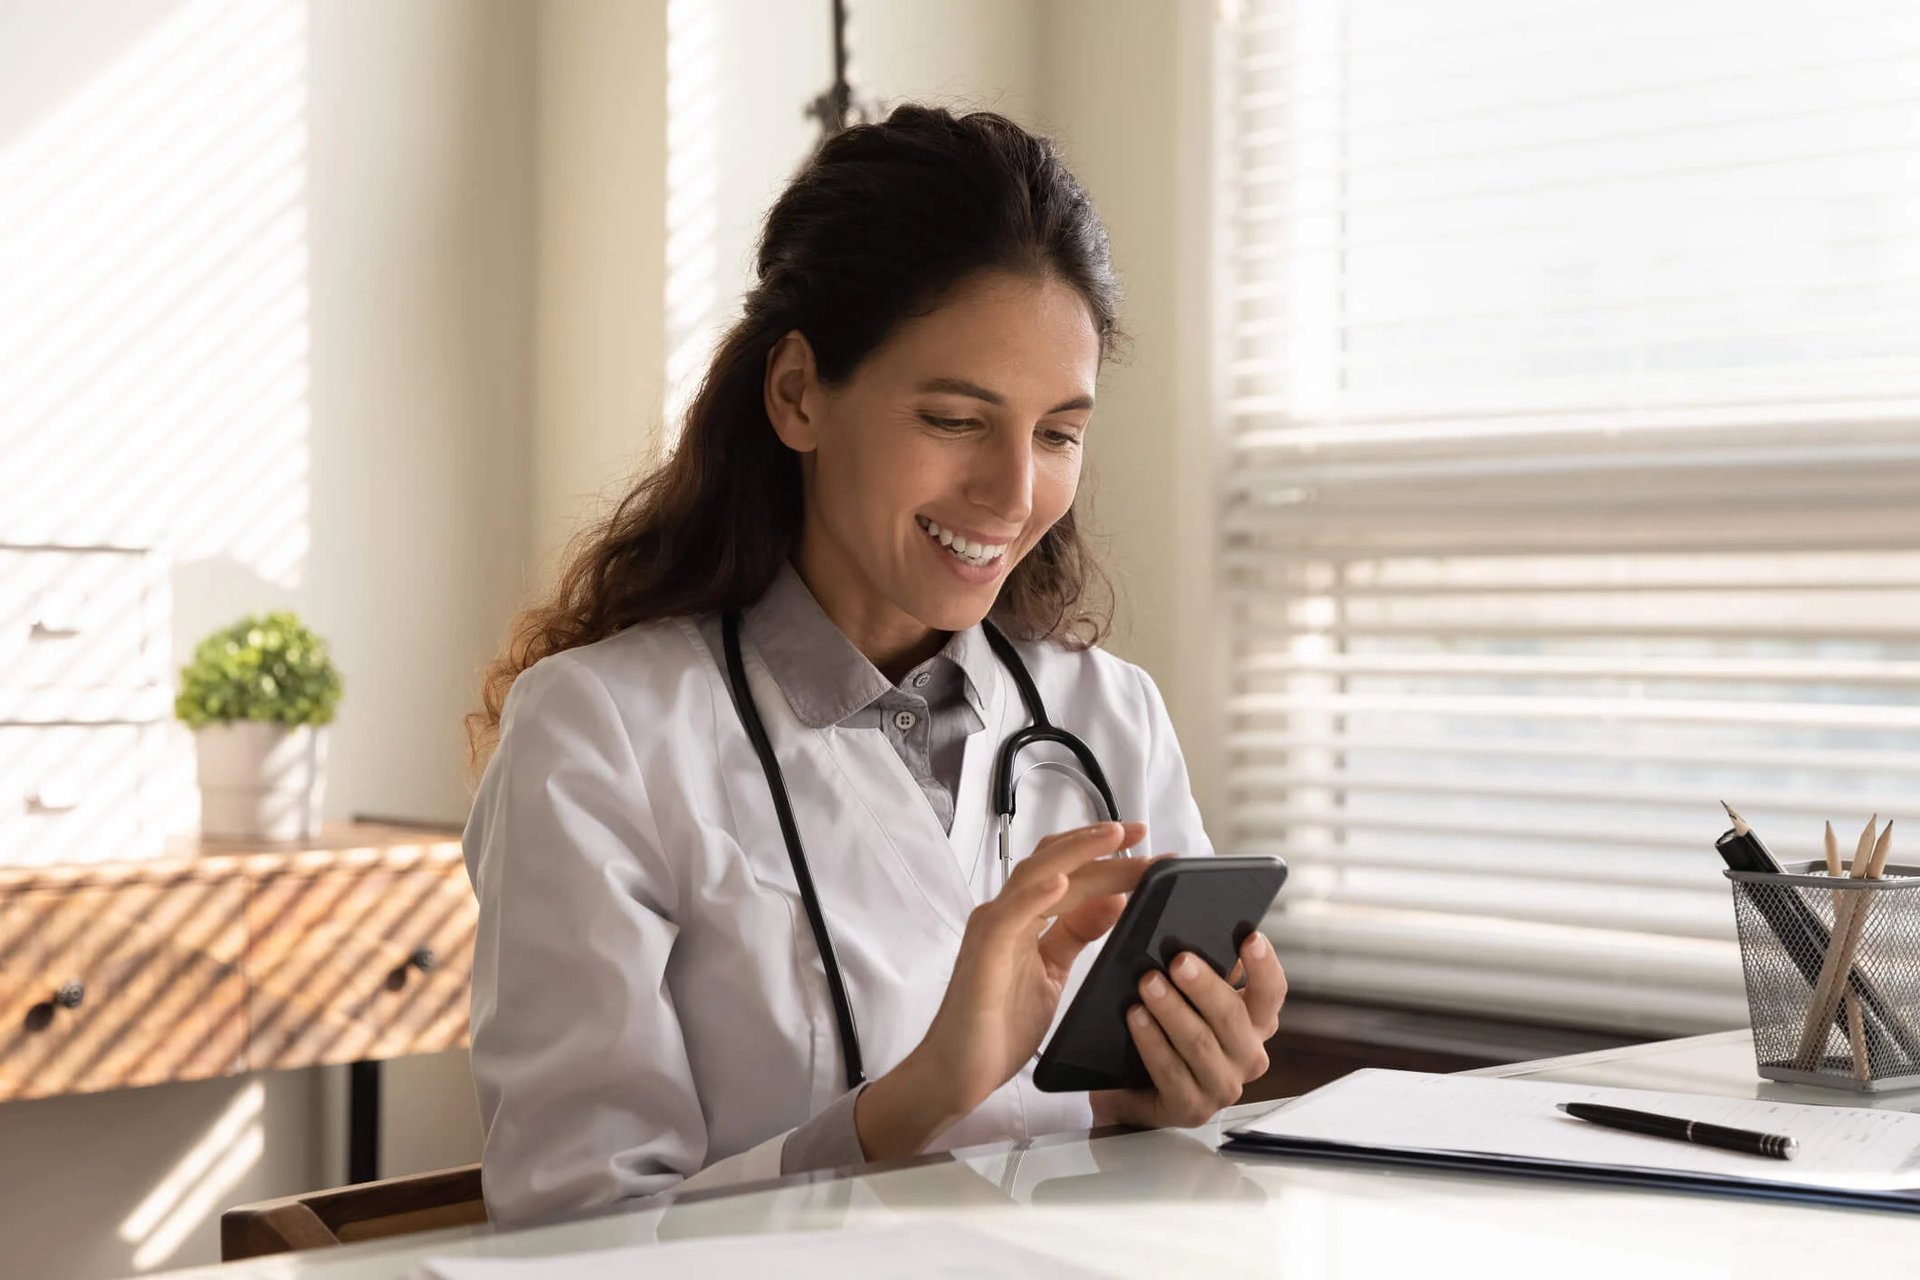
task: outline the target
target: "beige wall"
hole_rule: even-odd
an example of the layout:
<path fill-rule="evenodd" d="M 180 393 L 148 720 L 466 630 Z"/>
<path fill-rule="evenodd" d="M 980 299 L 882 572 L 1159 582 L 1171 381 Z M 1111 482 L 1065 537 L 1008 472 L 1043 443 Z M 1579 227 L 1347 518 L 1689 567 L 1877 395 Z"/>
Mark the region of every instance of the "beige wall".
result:
<path fill-rule="evenodd" d="M 1031 127 L 1039 122 L 1047 85 L 1043 82 L 1042 39 L 1047 4 L 1026 0 L 890 0 L 886 3 L 850 4 L 850 75 L 859 93 L 888 102 L 906 98 L 960 109 L 964 107 L 994 110 Z"/>
<path fill-rule="evenodd" d="M 586 518 L 623 492 L 632 472 L 650 460 L 660 414 L 664 341 L 666 69 L 665 0 L 548 0 L 535 10 L 533 145 L 536 411 L 530 463 L 533 486 L 532 534 L 537 583 L 545 583 L 561 546 Z"/>
<path fill-rule="evenodd" d="M 1121 596 L 1111 648 L 1148 669 L 1166 697 L 1204 813 L 1216 812 L 1220 687 L 1211 563 L 1214 467 L 1210 350 L 1212 307 L 1209 220 L 1212 21 L 1206 0 L 1046 0 L 1039 35 L 1041 125 L 1057 138 L 1109 229 L 1113 260 L 1126 291 L 1122 324 L 1133 341 L 1129 359 L 1104 373 L 1089 447 L 1091 515 L 1110 538 L 1110 562 Z"/>

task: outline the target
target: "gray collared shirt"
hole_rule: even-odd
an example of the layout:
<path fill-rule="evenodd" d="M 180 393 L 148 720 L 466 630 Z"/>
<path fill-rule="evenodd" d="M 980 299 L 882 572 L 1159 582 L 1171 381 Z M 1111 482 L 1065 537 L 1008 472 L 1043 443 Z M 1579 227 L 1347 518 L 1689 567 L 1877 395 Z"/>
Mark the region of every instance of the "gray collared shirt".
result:
<path fill-rule="evenodd" d="M 743 614 L 743 635 L 759 653 L 798 719 L 809 728 L 843 727 L 876 729 L 885 736 L 928 801 L 943 828 L 950 832 L 966 738 L 984 727 L 983 691 L 995 658 L 979 626 L 953 633 L 940 651 L 908 672 L 898 683 L 891 682 L 860 652 L 823 611 L 797 571 L 785 565 L 763 597 Z M 703 634 L 717 658 L 723 653 L 718 617 L 702 619 Z"/>
<path fill-rule="evenodd" d="M 991 665 L 997 661 L 979 626 L 953 633 L 939 652 L 912 669 L 897 683 L 889 681 L 832 622 L 793 567 L 786 564 L 761 599 L 743 613 L 742 635 L 758 652 L 798 719 L 812 730 L 835 726 L 876 730 L 887 738 L 945 830 L 950 832 L 967 736 L 984 728 L 984 694 Z M 846 1093 L 789 1134 L 781 1150 L 782 1173 L 859 1165 L 865 1160 L 855 1124 L 859 1088 Z M 720 617 L 708 615 L 699 626 L 717 661 L 725 663 Z"/>

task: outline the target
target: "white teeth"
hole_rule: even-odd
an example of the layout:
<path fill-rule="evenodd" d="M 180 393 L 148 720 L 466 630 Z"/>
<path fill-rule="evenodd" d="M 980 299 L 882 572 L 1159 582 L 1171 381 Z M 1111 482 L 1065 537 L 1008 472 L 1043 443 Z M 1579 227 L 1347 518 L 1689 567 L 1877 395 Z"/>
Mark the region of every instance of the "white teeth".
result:
<path fill-rule="evenodd" d="M 918 518 L 922 528 L 958 557 L 973 565 L 985 565 L 1000 557 L 1007 549 L 1005 544 L 992 546 L 971 542 L 946 530 L 930 519 Z"/>

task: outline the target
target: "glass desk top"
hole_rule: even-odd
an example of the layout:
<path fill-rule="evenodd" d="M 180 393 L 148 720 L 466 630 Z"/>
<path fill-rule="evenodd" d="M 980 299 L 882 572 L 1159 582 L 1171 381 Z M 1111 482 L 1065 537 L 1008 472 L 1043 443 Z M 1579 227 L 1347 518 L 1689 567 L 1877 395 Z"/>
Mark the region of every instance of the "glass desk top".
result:
<path fill-rule="evenodd" d="M 930 1217 L 951 1221 L 1099 1272 L 1128 1277 L 1207 1276 L 1343 1277 L 1460 1275 L 1528 1277 L 1809 1276 L 1843 1258 L 1873 1274 L 1907 1273 L 1920 1246 L 1920 1216 L 1694 1195 L 1303 1162 L 1217 1153 L 1220 1130 L 1276 1104 L 1237 1108 L 1200 1130 L 1062 1135 L 964 1150 L 906 1165 L 699 1193 L 627 1211 L 519 1231 L 466 1228 L 168 1274 L 210 1280 L 400 1280 L 427 1256 L 527 1257 L 767 1231 L 825 1230 Z M 1739 1031 L 1491 1069 L 1478 1074 L 1920 1110 L 1920 1092 L 1865 1097 L 1761 1081 L 1754 1073 L 1750 1036 Z"/>

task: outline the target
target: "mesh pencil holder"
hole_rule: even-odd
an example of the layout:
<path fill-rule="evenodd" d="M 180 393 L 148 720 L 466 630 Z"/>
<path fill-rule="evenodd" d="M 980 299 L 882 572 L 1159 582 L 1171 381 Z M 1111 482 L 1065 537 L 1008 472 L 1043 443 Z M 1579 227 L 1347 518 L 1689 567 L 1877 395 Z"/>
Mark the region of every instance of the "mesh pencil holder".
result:
<path fill-rule="evenodd" d="M 1878 880 L 1828 877 L 1821 862 L 1787 864 L 1782 875 L 1726 870 L 1732 889 L 1759 1076 L 1767 1079 L 1865 1092 L 1920 1087 L 1920 867 L 1888 866 Z"/>

